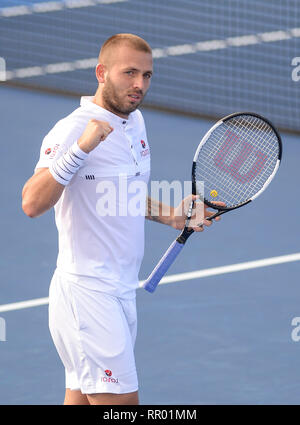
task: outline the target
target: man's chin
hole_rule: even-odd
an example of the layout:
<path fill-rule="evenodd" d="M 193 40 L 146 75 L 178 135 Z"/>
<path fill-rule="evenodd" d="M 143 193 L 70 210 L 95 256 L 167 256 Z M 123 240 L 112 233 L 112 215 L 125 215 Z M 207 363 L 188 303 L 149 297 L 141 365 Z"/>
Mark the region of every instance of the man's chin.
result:
<path fill-rule="evenodd" d="M 127 115 L 128 115 L 133 112 L 140 106 L 141 102 L 137 104 L 135 103 L 133 106 L 132 104 L 128 106 L 126 107 L 128 108 L 124 108 L 122 112 Z"/>
<path fill-rule="evenodd" d="M 131 103 L 130 101 L 130 105 L 132 108 L 132 112 L 135 110 L 142 104 L 143 100 L 143 99 L 141 100 L 140 101 L 136 103 L 137 102 L 133 102 Z"/>
<path fill-rule="evenodd" d="M 132 105 L 131 108 L 128 108 L 128 113 L 133 112 L 138 108 L 140 104 L 134 104 L 136 105 Z"/>
<path fill-rule="evenodd" d="M 127 102 L 120 106 L 116 104 L 114 104 L 107 102 L 105 106 L 106 108 L 117 115 L 128 115 L 133 112 L 141 105 L 142 101 L 141 101 L 137 103 L 135 102 Z"/>

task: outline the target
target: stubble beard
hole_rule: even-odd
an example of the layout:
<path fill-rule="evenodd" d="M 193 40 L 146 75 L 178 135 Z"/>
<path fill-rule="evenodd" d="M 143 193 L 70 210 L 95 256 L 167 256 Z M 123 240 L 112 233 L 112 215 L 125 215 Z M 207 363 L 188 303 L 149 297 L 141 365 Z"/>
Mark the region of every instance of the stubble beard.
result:
<path fill-rule="evenodd" d="M 143 94 L 140 102 L 134 104 L 130 106 L 125 106 L 123 100 L 118 94 L 116 89 L 109 79 L 107 80 L 105 85 L 102 90 L 102 94 L 103 104 L 104 108 L 117 115 L 125 115 L 127 116 L 138 108 L 142 102 L 144 98 Z"/>

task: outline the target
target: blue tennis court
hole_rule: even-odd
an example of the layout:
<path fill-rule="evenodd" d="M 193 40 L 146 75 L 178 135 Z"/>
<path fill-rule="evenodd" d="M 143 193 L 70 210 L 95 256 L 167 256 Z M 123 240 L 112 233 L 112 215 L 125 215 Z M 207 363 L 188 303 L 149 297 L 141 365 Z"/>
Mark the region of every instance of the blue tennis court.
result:
<path fill-rule="evenodd" d="M 282 133 L 283 145 L 283 161 L 277 176 L 265 193 L 252 204 L 241 210 L 224 216 L 221 221 L 190 239 L 168 274 L 171 278 L 171 283 L 161 285 L 153 295 L 140 288 L 137 293 L 139 323 L 136 352 L 141 404 L 299 404 L 300 377 L 299 366 L 300 342 L 292 340 L 292 319 L 300 316 L 299 251 L 300 224 L 298 218 L 300 172 L 298 162 L 300 151 L 299 136 Z M 6 330 L 1 332 L 0 351 L 0 404 L 62 404 L 64 395 L 64 371 L 49 334 L 47 300 L 49 283 L 55 266 L 57 250 L 57 235 L 52 211 L 37 219 L 28 219 L 21 210 L 21 192 L 24 182 L 32 173 L 38 157 L 41 140 L 54 123 L 77 107 L 79 99 L 2 86 L 1 93 L 2 166 L 0 170 L 2 186 L 1 230 L 1 254 L 0 317 L 5 320 Z M 191 159 L 200 139 L 213 123 L 209 121 L 145 109 L 144 113 L 152 155 L 152 180 L 189 180 Z M 145 255 L 139 278 L 145 279 L 170 243 L 177 235 L 176 230 L 147 221 Z M 178 168 L 178 157 L 183 164 Z M 28 301 L 30 306 L 18 303 Z M 179 275 L 191 272 L 195 274 Z"/>

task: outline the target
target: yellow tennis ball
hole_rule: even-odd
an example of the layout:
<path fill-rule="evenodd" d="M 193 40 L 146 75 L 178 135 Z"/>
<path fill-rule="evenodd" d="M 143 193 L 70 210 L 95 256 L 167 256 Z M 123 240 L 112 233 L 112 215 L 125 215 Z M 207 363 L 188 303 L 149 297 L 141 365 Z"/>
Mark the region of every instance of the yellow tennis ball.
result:
<path fill-rule="evenodd" d="M 212 198 L 213 197 L 214 198 L 218 196 L 218 192 L 215 190 L 211 190 L 210 194 Z"/>

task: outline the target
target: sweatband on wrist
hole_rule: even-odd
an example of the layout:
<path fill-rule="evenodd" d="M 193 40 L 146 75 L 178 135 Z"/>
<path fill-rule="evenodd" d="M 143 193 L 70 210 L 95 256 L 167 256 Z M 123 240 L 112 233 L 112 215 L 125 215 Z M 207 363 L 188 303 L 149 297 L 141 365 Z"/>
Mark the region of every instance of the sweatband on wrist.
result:
<path fill-rule="evenodd" d="M 68 184 L 74 175 L 79 169 L 83 164 L 88 154 L 81 150 L 76 141 L 66 152 L 50 165 L 49 169 L 50 173 L 57 182 L 65 186 Z"/>

